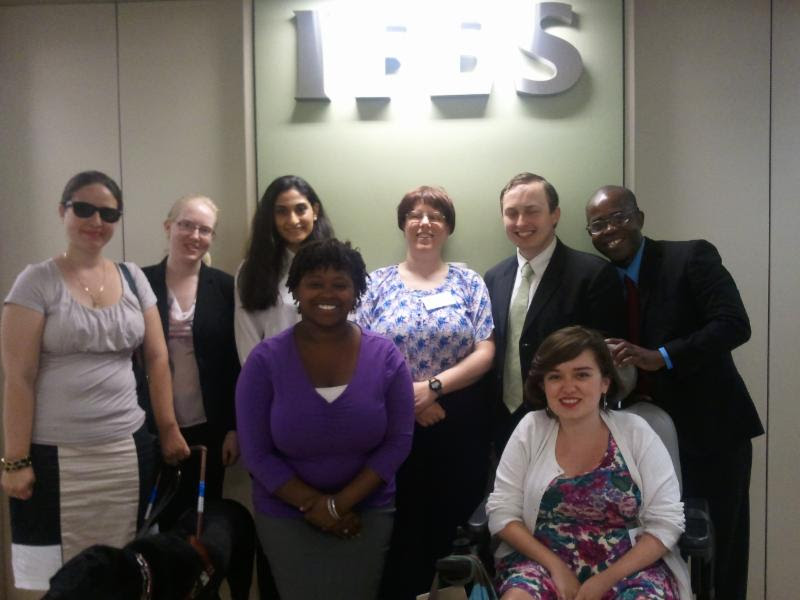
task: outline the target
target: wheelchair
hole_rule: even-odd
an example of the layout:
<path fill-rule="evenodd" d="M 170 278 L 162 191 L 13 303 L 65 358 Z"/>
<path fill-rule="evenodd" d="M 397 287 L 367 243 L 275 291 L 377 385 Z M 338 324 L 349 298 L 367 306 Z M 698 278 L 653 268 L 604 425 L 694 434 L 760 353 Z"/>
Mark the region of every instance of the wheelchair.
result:
<path fill-rule="evenodd" d="M 486 510 L 486 497 L 465 525 L 459 529 L 451 554 L 436 562 L 437 583 L 464 587 L 469 598 L 497 598 L 490 586 L 486 591 L 487 583 L 493 573 L 493 545 L 489 534 Z M 697 600 L 714 600 L 715 594 L 713 578 L 714 554 L 714 533 L 707 502 L 699 498 L 684 498 L 685 530 L 680 539 L 678 545 L 683 558 L 689 562 L 692 592 Z M 672 459 L 682 489 L 680 460 L 678 450 L 678 437 L 672 420 L 664 410 L 650 402 L 642 400 L 621 409 L 638 415 L 645 419 L 662 440 Z"/>

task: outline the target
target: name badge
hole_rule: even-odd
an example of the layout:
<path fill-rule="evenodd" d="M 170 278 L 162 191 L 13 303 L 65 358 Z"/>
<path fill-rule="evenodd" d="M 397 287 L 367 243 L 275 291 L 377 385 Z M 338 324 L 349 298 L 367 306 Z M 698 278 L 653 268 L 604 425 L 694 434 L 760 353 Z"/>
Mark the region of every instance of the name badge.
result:
<path fill-rule="evenodd" d="M 455 295 L 448 291 L 440 292 L 440 293 L 427 296 L 422 299 L 423 304 L 428 312 L 431 312 L 442 307 L 454 305 L 458 303 L 458 299 Z"/>

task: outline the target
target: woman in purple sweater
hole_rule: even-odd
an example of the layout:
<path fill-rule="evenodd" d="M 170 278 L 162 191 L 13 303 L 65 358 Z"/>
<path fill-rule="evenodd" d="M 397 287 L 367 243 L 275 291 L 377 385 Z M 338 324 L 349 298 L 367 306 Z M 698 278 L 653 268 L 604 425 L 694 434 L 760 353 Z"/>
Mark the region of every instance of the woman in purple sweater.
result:
<path fill-rule="evenodd" d="M 332 239 L 309 244 L 300 249 L 291 266 L 287 284 L 299 306 L 301 321 L 295 326 L 258 344 L 248 357 L 238 382 L 235 402 L 242 458 L 253 477 L 253 496 L 258 534 L 272 567 L 282 600 L 375 599 L 393 522 L 395 473 L 409 452 L 414 423 L 412 381 L 403 356 L 389 340 L 360 328 L 347 319 L 366 289 L 366 269 L 360 254 L 345 243 Z"/>

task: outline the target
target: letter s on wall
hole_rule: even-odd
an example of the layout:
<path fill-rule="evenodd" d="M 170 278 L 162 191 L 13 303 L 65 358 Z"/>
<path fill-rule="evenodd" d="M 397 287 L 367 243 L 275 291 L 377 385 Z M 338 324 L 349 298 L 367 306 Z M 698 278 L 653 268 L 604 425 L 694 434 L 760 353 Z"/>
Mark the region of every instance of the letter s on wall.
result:
<path fill-rule="evenodd" d="M 546 63 L 556 70 L 555 76 L 547 80 L 533 80 L 522 77 L 517 80 L 516 89 L 519 94 L 530 95 L 549 95 L 561 93 L 572 87 L 579 79 L 583 70 L 582 59 L 577 49 L 568 42 L 543 30 L 543 22 L 548 19 L 554 19 L 568 25 L 572 25 L 574 16 L 570 4 L 555 2 L 536 3 L 534 13 L 535 17 L 532 39 L 528 45 L 520 47 L 521 51 L 528 56 Z"/>

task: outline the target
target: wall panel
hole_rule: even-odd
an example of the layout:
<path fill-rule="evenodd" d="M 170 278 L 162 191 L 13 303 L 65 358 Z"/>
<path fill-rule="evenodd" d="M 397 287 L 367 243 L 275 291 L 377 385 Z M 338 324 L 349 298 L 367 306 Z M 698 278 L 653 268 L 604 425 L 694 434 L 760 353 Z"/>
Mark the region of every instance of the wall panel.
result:
<path fill-rule="evenodd" d="M 0 223 L 0 246 L 3 258 L 0 288 L 7 291 L 18 272 L 28 263 L 42 260 L 64 249 L 64 236 L 56 210 L 65 182 L 76 172 L 91 168 L 103 170 L 113 177 L 119 176 L 116 50 L 114 6 L 76 6 L 0 7 L 0 130 L 3 139 L 0 148 L 0 203 L 4 213 Z M 114 239 L 111 254 L 120 256 L 121 240 Z"/>
<path fill-rule="evenodd" d="M 797 575 L 800 570 L 800 530 L 797 526 L 797 498 L 800 487 L 800 405 L 796 400 L 800 395 L 797 373 L 798 341 L 800 337 L 800 322 L 797 317 L 797 308 L 800 304 L 800 271 L 798 267 L 797 237 L 800 230 L 800 202 L 797 197 L 800 186 L 800 57 L 797 51 L 797 42 L 800 31 L 800 4 L 791 0 L 774 0 L 772 47 L 773 62 L 772 99 L 771 192 L 770 220 L 771 226 L 771 252 L 769 292 L 770 327 L 769 364 L 769 415 L 767 526 L 767 598 L 789 598 L 797 595 Z"/>
<path fill-rule="evenodd" d="M 119 4 L 120 85 L 122 156 L 124 185 L 131 203 L 126 231 L 126 255 L 133 261 L 149 264 L 163 258 L 166 246 L 162 224 L 171 202 L 188 193 L 200 193 L 212 197 L 221 208 L 219 228 L 212 254 L 214 264 L 230 271 L 235 269 L 241 257 L 245 234 L 247 180 L 244 138 L 245 130 L 241 2 L 204 1 L 139 2 Z"/>
<path fill-rule="evenodd" d="M 752 338 L 733 354 L 764 421 L 767 413 L 767 366 L 769 254 L 769 172 L 770 0 L 722 0 L 704 3 L 676 0 L 669 2 L 633 2 L 633 107 L 629 168 L 635 166 L 628 178 L 646 215 L 645 232 L 655 239 L 707 239 L 716 245 L 738 285 L 751 320 Z M 763 598 L 766 496 L 766 437 L 755 439 L 751 488 L 751 534 L 749 599 Z"/>

